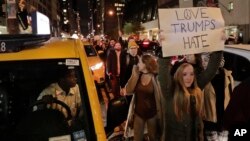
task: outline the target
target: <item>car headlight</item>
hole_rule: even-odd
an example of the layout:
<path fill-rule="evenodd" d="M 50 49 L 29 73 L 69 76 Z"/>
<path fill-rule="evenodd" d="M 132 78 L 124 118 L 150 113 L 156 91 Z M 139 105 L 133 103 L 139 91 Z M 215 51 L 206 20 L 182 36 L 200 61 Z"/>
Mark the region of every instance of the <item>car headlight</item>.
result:
<path fill-rule="evenodd" d="M 103 62 L 99 63 L 98 63 L 93 66 L 91 66 L 91 70 L 93 71 L 99 69 L 103 66 Z"/>

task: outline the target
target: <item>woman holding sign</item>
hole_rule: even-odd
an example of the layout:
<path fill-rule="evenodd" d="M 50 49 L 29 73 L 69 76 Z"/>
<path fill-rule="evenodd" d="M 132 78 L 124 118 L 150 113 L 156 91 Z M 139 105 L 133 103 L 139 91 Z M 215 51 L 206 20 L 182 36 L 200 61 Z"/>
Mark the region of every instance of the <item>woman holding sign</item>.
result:
<path fill-rule="evenodd" d="M 163 95 L 165 96 L 166 100 L 166 113 L 165 117 L 166 129 L 165 136 L 166 140 L 175 141 L 194 141 L 203 140 L 203 122 L 202 124 L 200 109 L 203 103 L 200 99 L 200 94 L 192 94 L 196 91 L 200 91 L 197 89 L 203 90 L 204 88 L 211 80 L 215 75 L 218 69 L 222 55 L 222 51 L 218 51 L 211 54 L 207 69 L 196 74 L 194 73 L 193 87 L 187 88 L 182 85 L 181 89 L 179 91 L 183 93 L 182 97 L 178 100 L 174 99 L 175 95 L 181 96 L 181 94 L 176 93 L 176 84 L 184 84 L 180 81 L 183 81 L 185 73 L 178 72 L 179 78 L 179 83 L 173 75 L 172 77 L 170 72 L 172 67 L 170 57 L 162 58 L 158 58 L 159 64 L 159 79 Z M 184 112 L 185 115 L 182 120 L 178 120 L 176 110 L 179 105 L 179 108 L 186 108 L 186 113 Z M 186 104 L 177 102 L 183 98 L 187 100 Z M 190 105 L 193 98 L 194 103 L 193 106 Z M 195 95 L 198 97 L 191 98 L 191 95 Z M 191 110 L 192 111 L 196 111 L 195 114 L 191 114 Z M 195 110 L 192 110 L 190 107 L 196 107 Z M 182 68 L 177 67 L 176 71 L 177 70 Z M 183 75 L 183 79 L 179 76 Z M 195 84 L 195 83 L 197 83 L 197 88 Z M 184 96 L 184 92 L 187 94 Z M 189 96 L 187 96 L 189 92 Z M 179 104 L 173 104 L 177 103 Z"/>
<path fill-rule="evenodd" d="M 162 91 L 165 97 L 167 102 L 166 109 L 166 129 L 165 136 L 166 140 L 175 141 L 190 141 L 203 140 L 202 132 L 202 121 L 197 124 L 198 121 L 194 123 L 193 120 L 190 107 L 191 101 L 186 95 L 179 98 L 184 98 L 188 104 L 182 103 L 178 103 L 175 107 L 174 105 L 175 87 L 172 83 L 176 83 L 173 78 L 170 74 L 171 67 L 170 60 L 171 56 L 177 55 L 190 54 L 194 54 L 199 52 L 195 49 L 202 49 L 215 48 L 209 51 L 216 51 L 211 54 L 209 62 L 207 69 L 196 74 L 195 79 L 197 79 L 197 86 L 202 90 L 212 79 L 215 75 L 218 69 L 223 52 L 218 50 L 223 50 L 224 46 L 224 41 L 220 37 L 226 35 L 220 31 L 224 31 L 224 21 L 221 14 L 220 9 L 210 8 L 205 7 L 199 8 L 191 8 L 186 8 L 182 9 L 180 8 L 158 9 L 159 19 L 159 25 L 162 30 L 161 35 L 161 39 L 165 40 L 165 42 L 162 42 L 162 47 L 163 55 L 169 57 L 160 58 L 158 59 L 160 68 L 159 69 L 159 79 Z M 183 118 L 182 122 L 176 118 L 171 118 L 177 115 L 174 111 L 180 108 L 186 109 L 185 116 Z M 189 88 L 182 87 L 181 89 L 183 94 L 190 93 L 190 97 L 197 88 L 193 87 Z M 195 108 L 199 104 L 198 97 L 191 99 L 195 99 L 196 104 Z M 214 24 L 214 19 L 216 19 L 216 24 Z M 192 29 L 187 27 L 192 27 L 189 25 L 193 25 Z M 188 89 L 188 92 L 182 91 Z M 201 24 L 202 22 L 202 26 L 197 26 Z M 180 106 L 179 108 L 173 108 Z M 203 24 L 207 22 L 208 24 Z"/>
<path fill-rule="evenodd" d="M 187 63 L 182 63 L 177 69 L 172 70 L 173 74 L 173 83 L 171 92 L 171 96 L 167 100 L 167 104 L 166 109 L 167 107 L 166 128 L 166 140 L 175 141 L 184 141 L 188 140 L 193 141 L 199 141 L 203 139 L 202 124 L 202 90 L 198 87 L 194 68 L 191 64 Z"/>
<path fill-rule="evenodd" d="M 160 65 L 159 74 L 159 78 L 158 76 L 161 86 L 162 92 L 164 95 L 166 99 L 167 106 L 166 107 L 166 120 L 165 118 L 166 128 L 165 137 L 169 140 L 178 141 L 178 139 L 182 141 L 190 141 L 203 140 L 203 126 L 202 121 L 199 116 L 195 121 L 196 121 L 195 126 L 192 126 L 192 120 L 194 121 L 191 114 L 186 113 L 186 115 L 184 121 L 178 121 L 174 112 L 174 106 L 179 106 L 179 108 L 182 108 L 183 104 L 184 103 L 180 103 L 176 105 L 172 104 L 174 103 L 174 98 L 175 92 L 174 94 L 175 86 L 171 86 L 172 83 L 176 83 L 176 80 L 174 80 L 174 75 L 173 75 L 175 71 L 172 70 L 172 77 L 170 72 L 172 67 L 170 57 L 165 57 L 167 58 L 159 58 L 158 60 Z M 197 81 L 197 85 L 201 90 L 212 80 L 215 75 L 217 71 L 221 61 L 220 61 L 223 55 L 222 51 L 217 51 L 211 53 L 209 62 L 207 67 L 206 70 L 197 71 L 195 67 L 194 69 L 195 75 L 194 81 Z M 179 66 L 175 66 L 176 70 L 180 67 Z M 203 103 L 200 104 L 200 106 L 196 105 L 200 108 Z M 197 99 L 196 103 L 200 103 Z M 192 89 L 187 89 L 192 91 L 193 87 Z M 191 98 L 190 101 L 188 102 L 191 102 Z M 187 130 L 182 130 L 185 129 Z M 196 135 L 191 135 L 194 134 Z"/>

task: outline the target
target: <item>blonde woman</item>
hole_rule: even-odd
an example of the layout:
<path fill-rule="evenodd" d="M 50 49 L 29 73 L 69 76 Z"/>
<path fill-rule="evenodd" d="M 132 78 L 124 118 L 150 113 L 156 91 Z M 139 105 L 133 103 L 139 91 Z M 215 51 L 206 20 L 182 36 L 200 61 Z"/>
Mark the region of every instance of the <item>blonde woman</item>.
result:
<path fill-rule="evenodd" d="M 132 99 L 130 109 L 129 113 L 130 117 L 128 117 L 129 121 L 133 116 L 133 123 L 132 123 L 134 131 L 134 141 L 143 141 L 145 127 L 147 127 L 148 134 L 150 141 L 156 141 L 163 140 L 162 135 L 164 127 L 163 120 L 163 107 L 165 107 L 164 99 L 162 95 L 159 83 L 156 77 L 158 73 L 158 65 L 156 59 L 151 55 L 146 54 L 142 56 L 139 60 L 138 65 L 133 67 L 132 74 L 126 85 L 126 90 L 128 94 L 133 93 L 134 95 Z"/>
<path fill-rule="evenodd" d="M 176 72 L 174 72 L 173 76 L 172 91 L 172 95 L 167 99 L 166 128 L 166 140 L 171 141 L 198 141 L 203 139 L 202 124 L 201 115 L 202 117 L 202 90 L 198 87 L 196 78 L 193 66 L 188 63 L 183 63 L 177 68 Z"/>

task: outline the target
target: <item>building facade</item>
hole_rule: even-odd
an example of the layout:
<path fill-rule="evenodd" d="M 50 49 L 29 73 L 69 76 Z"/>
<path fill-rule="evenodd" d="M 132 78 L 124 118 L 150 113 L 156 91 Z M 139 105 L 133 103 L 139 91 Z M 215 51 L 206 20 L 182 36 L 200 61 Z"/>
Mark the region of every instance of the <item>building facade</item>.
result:
<path fill-rule="evenodd" d="M 76 9 L 76 0 L 50 0 L 52 1 L 44 0 L 38 0 L 40 1 L 34 0 L 13 0 L 15 1 L 11 1 L 11 3 L 16 10 L 14 11 L 17 11 L 19 4 L 19 3 L 23 3 L 26 7 L 28 11 L 29 14 L 33 11 L 38 11 L 48 16 L 49 20 L 50 18 L 51 30 L 52 36 L 61 36 L 61 33 L 64 32 L 71 34 L 75 32 L 75 31 L 79 32 L 79 15 L 77 10 Z M 4 27 L 10 23 L 13 25 L 12 27 L 19 27 L 15 25 L 17 23 L 15 22 L 16 17 L 11 18 L 7 17 L 6 16 L 6 2 L 8 1 L 1 1 L 1 5 L 0 18 L 0 28 Z M 13 29 L 13 31 L 8 31 L 8 33 L 12 33 L 15 34 L 19 32 L 19 28 Z"/>
<path fill-rule="evenodd" d="M 219 0 L 219 7 L 221 8 L 222 14 L 224 18 L 226 27 L 226 31 L 227 35 L 232 35 L 237 39 L 239 43 L 249 43 L 250 37 L 250 25 L 249 27 L 250 21 L 250 1 L 248 0 L 239 0 L 241 1 L 235 0 L 230 0 L 232 1 L 224 0 Z"/>
<path fill-rule="evenodd" d="M 59 10 L 59 5 L 58 0 L 49 1 L 45 0 L 39 0 L 41 1 L 33 0 L 26 0 L 27 6 L 28 8 L 29 6 L 30 11 L 38 11 L 48 16 L 50 20 L 51 28 L 52 37 L 53 36 L 59 36 L 60 34 L 60 25 L 59 20 L 60 22 L 60 17 L 58 15 L 59 13 L 58 8 Z"/>
<path fill-rule="evenodd" d="M 143 40 L 144 39 L 150 39 L 150 40 L 159 38 L 158 37 L 158 13 L 157 0 L 145 0 L 141 1 L 131 0 L 126 2 L 124 13 L 124 22 L 128 22 L 131 23 L 136 22 L 140 22 L 142 26 L 146 30 L 144 30 L 140 32 L 140 36 L 139 38 Z"/>
<path fill-rule="evenodd" d="M 79 12 L 76 5 L 77 5 L 77 1 L 75 0 L 59 0 L 59 4 L 58 15 L 60 19 L 59 22 L 59 26 L 60 26 L 62 31 L 60 32 L 64 32 L 67 33 L 71 35 L 75 33 L 79 33 L 80 32 L 79 25 Z"/>

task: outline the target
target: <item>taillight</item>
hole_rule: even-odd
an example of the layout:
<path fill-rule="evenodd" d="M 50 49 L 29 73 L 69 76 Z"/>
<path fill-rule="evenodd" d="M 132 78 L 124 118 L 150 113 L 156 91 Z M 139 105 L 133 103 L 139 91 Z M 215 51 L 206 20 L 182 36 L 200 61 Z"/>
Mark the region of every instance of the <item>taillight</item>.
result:
<path fill-rule="evenodd" d="M 143 47 L 148 47 L 150 43 L 151 42 L 145 41 L 142 43 Z"/>

